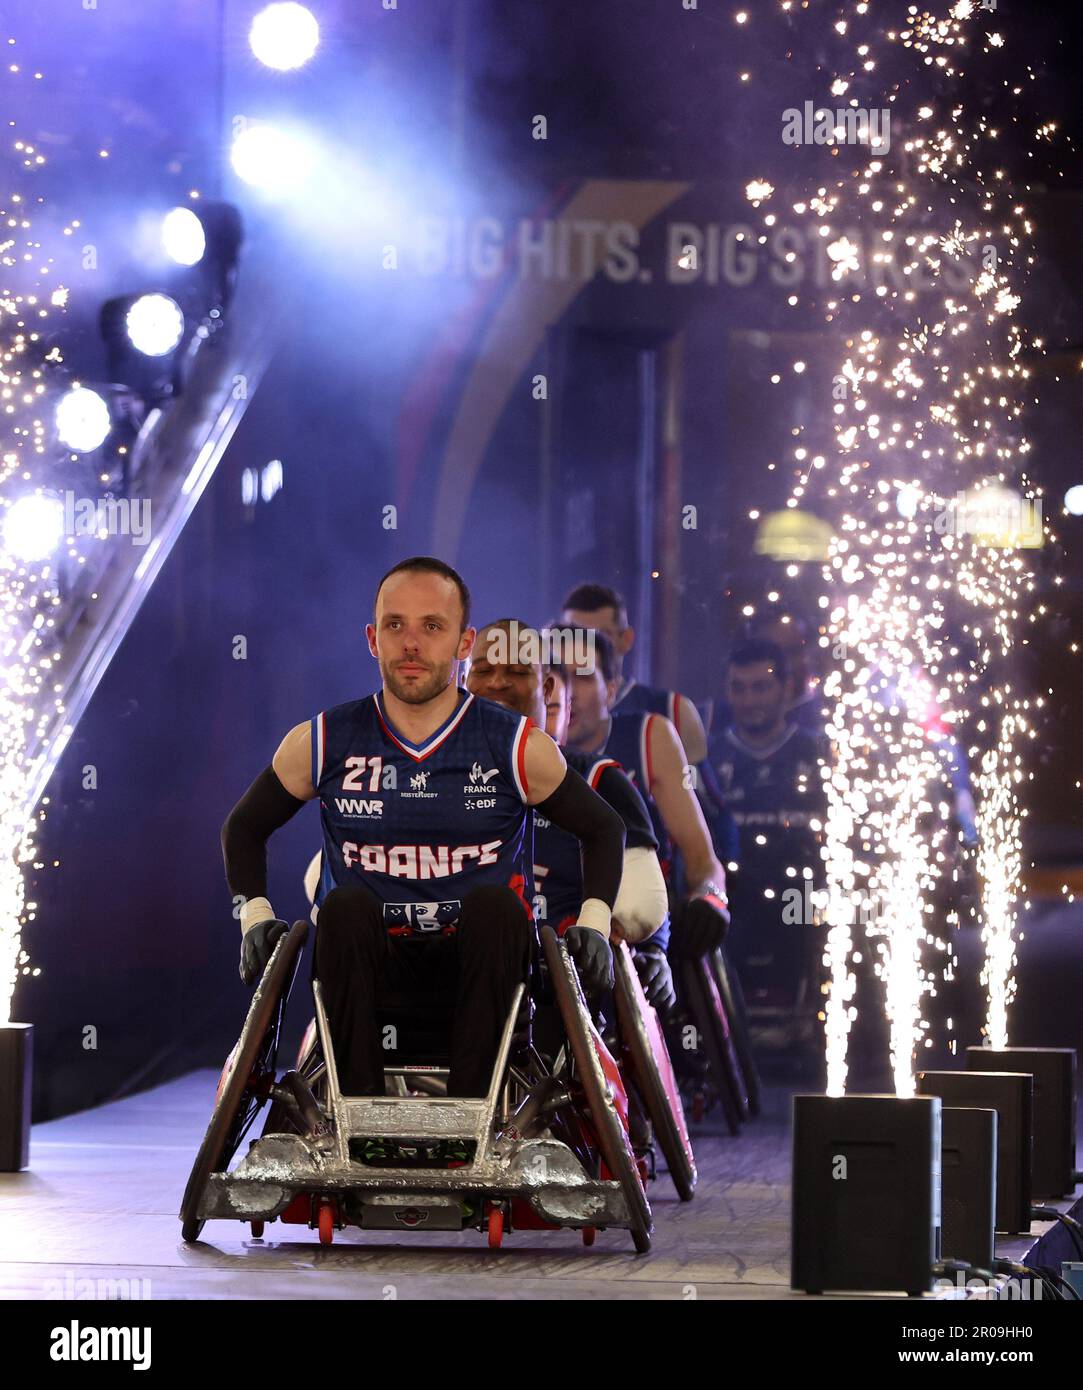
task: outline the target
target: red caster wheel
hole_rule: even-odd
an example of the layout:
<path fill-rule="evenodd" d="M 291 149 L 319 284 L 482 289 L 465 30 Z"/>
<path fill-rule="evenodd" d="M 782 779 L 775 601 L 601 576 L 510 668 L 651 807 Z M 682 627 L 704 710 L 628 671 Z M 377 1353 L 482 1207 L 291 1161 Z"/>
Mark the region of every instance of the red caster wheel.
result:
<path fill-rule="evenodd" d="M 504 1213 L 503 1208 L 495 1204 L 490 1204 L 488 1216 L 488 1246 L 492 1249 L 501 1248 L 504 1232 Z"/>
<path fill-rule="evenodd" d="M 581 1228 L 582 1242 L 585 1247 L 590 1247 L 594 1245 L 597 1233 L 597 1229 L 591 1226 Z"/>
<path fill-rule="evenodd" d="M 704 1097 L 702 1092 L 696 1092 L 693 1097 L 692 1102 L 692 1112 L 691 1117 L 694 1122 L 698 1123 L 702 1121 L 705 1109 Z"/>
<path fill-rule="evenodd" d="M 264 1234 L 265 1224 L 263 1220 L 253 1220 L 250 1224 L 251 1230 L 251 1234 L 254 1239 L 261 1239 Z"/>
<path fill-rule="evenodd" d="M 334 1207 L 332 1203 L 324 1201 L 320 1204 L 318 1214 L 318 1225 L 320 1242 L 324 1245 L 332 1245 L 334 1233 Z"/>

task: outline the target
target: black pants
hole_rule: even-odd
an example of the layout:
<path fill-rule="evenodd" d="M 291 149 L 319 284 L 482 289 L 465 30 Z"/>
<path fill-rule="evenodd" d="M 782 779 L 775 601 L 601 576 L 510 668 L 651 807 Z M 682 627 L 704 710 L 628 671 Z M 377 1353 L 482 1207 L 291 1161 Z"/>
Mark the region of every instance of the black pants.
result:
<path fill-rule="evenodd" d="M 449 1095 L 482 1097 L 487 1093 L 500 1039 L 517 985 L 526 982 L 532 932 L 523 901 L 508 888 L 494 885 L 475 889 L 465 897 L 455 936 L 417 940 L 389 936 L 382 917 L 382 904 L 368 889 L 353 885 L 334 888 L 319 910 L 313 967 L 322 989 L 342 1093 L 349 1095 L 383 1095 L 385 1055 L 376 1010 L 399 997 L 452 1005 Z"/>

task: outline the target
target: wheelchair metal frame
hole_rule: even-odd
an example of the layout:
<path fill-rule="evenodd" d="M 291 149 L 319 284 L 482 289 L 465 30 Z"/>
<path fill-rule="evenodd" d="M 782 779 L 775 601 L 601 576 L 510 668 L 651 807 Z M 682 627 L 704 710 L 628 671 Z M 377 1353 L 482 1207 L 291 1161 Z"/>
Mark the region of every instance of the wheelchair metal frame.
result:
<path fill-rule="evenodd" d="M 319 980 L 312 983 L 325 1092 L 320 1123 L 313 1123 L 311 1107 L 305 1133 L 272 1132 L 250 1141 L 248 1151 L 233 1170 L 211 1172 L 193 1210 L 198 1222 L 221 1217 L 260 1223 L 280 1216 L 299 1195 L 336 1204 L 336 1225 L 354 1224 L 366 1229 L 464 1229 L 464 1223 L 460 1204 L 465 1197 L 498 1203 L 524 1198 L 538 1219 L 562 1227 L 635 1227 L 620 1181 L 592 1176 L 573 1147 L 553 1134 L 548 1122 L 569 1102 L 567 1045 L 549 1068 L 530 1044 L 524 1063 L 512 1059 L 513 1038 L 526 986 L 518 986 L 504 1026 L 488 1092 L 482 1099 L 404 1093 L 409 1078 L 417 1089 L 434 1089 L 447 1069 L 398 1066 L 385 1069 L 385 1076 L 397 1092 L 377 1098 L 342 1094 Z M 351 1141 L 381 1139 L 422 1143 L 456 1138 L 474 1146 L 473 1157 L 456 1167 L 374 1166 L 351 1156 Z M 287 1084 L 297 1090 L 296 1071 L 270 1087 L 272 1095 L 288 1099 Z"/>

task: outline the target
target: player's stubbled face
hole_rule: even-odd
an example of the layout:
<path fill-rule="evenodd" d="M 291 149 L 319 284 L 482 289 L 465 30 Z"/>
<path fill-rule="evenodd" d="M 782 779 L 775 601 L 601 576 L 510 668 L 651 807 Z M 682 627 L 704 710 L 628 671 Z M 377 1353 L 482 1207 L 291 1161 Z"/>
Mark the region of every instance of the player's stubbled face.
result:
<path fill-rule="evenodd" d="M 591 740 L 597 733 L 608 712 L 605 681 L 600 671 L 596 670 L 587 675 L 572 671 L 570 675 L 570 715 L 568 727 L 568 740 L 573 743 Z"/>
<path fill-rule="evenodd" d="M 380 672 L 386 688 L 403 703 L 422 704 L 439 696 L 452 683 L 454 663 L 459 659 L 461 606 L 456 586 L 441 575 L 407 572 L 394 576 L 384 584 L 380 594 L 375 626 L 375 641 Z"/>
<path fill-rule="evenodd" d="M 773 728 L 781 716 L 784 708 L 787 691 L 786 684 L 777 677 L 771 662 L 764 661 L 742 666 L 734 666 L 729 670 L 728 695 L 734 713 L 734 723 L 739 731 L 744 730 L 754 735 Z"/>

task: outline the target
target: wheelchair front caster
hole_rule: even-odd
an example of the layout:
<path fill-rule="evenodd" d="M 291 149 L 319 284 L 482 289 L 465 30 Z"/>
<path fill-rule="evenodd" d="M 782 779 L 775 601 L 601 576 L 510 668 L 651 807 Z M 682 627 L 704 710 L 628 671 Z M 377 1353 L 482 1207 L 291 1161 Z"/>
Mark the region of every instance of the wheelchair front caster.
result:
<path fill-rule="evenodd" d="M 331 1245 L 334 1237 L 335 1221 L 335 1209 L 333 1201 L 321 1201 L 318 1208 L 318 1227 L 320 1242 L 324 1245 Z"/>

